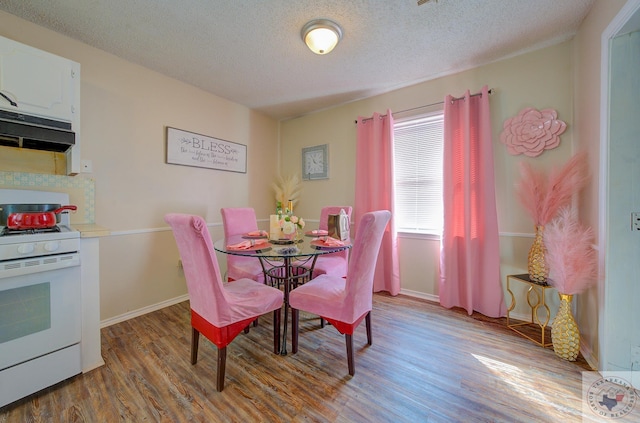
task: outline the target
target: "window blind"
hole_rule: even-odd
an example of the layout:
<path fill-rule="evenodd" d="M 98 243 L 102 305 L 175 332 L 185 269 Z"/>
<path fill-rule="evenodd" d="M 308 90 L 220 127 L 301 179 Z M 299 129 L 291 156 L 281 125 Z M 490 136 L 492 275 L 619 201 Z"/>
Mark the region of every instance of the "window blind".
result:
<path fill-rule="evenodd" d="M 443 113 L 436 113 L 394 123 L 395 201 L 395 217 L 397 230 L 404 232 L 431 233 L 440 234 L 443 222 L 442 195 Z"/>

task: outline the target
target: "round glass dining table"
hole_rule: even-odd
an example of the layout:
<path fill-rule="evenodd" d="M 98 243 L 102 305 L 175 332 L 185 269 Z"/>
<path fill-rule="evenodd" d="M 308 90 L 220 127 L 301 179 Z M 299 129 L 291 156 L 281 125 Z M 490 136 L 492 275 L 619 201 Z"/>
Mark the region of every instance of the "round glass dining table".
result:
<path fill-rule="evenodd" d="M 213 246 L 216 251 L 227 254 L 249 257 L 254 257 L 260 261 L 265 277 L 265 283 L 278 288 L 282 288 L 284 292 L 284 320 L 283 337 L 280 354 L 287 355 L 287 333 L 289 304 L 288 299 L 290 291 L 297 286 L 310 280 L 317 258 L 322 255 L 329 254 L 351 248 L 351 242 L 347 241 L 342 245 L 327 246 L 322 240 L 327 237 L 303 236 L 294 241 L 278 241 L 241 235 L 238 235 L 216 241 Z M 231 247 L 241 245 L 241 249 Z"/>

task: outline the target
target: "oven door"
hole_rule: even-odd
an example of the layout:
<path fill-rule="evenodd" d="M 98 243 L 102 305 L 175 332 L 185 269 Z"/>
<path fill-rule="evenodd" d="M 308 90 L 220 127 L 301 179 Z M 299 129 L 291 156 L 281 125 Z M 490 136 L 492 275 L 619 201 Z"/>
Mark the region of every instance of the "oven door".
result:
<path fill-rule="evenodd" d="M 0 278 L 0 371 L 7 368 L 81 342 L 81 288 L 80 265 L 60 269 L 15 276 Z"/>

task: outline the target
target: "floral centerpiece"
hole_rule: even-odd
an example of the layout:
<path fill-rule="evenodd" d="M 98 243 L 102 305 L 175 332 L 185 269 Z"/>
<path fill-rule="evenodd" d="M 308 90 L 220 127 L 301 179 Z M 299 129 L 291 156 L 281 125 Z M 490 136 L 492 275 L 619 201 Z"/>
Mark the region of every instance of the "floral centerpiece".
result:
<path fill-rule="evenodd" d="M 293 214 L 293 208 L 296 203 L 301 192 L 301 180 L 299 176 L 295 174 L 286 177 L 279 175 L 276 180 L 271 185 L 274 191 L 277 206 L 275 215 L 271 215 L 270 226 L 270 239 L 282 239 L 295 240 L 299 232 L 305 225 L 304 220 Z M 282 210 L 286 203 L 286 209 Z"/>
<path fill-rule="evenodd" d="M 302 189 L 300 176 L 294 174 L 285 177 L 280 175 L 277 178 L 272 184 L 275 195 L 275 201 L 284 206 L 289 201 L 296 205 Z"/>
<path fill-rule="evenodd" d="M 299 231 L 305 227 L 305 221 L 297 216 L 293 215 L 282 215 L 278 223 L 281 229 L 282 234 L 284 239 L 295 239 Z"/>

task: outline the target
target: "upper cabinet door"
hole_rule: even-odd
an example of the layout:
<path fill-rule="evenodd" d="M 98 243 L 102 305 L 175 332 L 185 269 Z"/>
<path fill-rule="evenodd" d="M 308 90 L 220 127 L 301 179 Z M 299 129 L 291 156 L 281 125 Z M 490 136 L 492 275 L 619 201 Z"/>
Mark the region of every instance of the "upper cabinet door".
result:
<path fill-rule="evenodd" d="M 0 108 L 7 110 L 72 122 L 77 119 L 79 112 L 78 100 L 80 88 L 80 65 L 72 61 L 14 41 L 0 36 L 0 92 L 5 96 L 0 96 Z"/>

